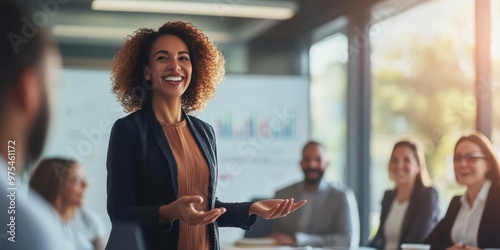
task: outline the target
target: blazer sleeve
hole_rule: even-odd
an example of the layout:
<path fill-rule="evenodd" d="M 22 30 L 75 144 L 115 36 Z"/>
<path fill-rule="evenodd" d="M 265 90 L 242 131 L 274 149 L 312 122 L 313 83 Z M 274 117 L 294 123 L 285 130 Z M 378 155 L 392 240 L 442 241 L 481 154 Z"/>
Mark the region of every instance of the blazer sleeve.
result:
<path fill-rule="evenodd" d="M 409 231 L 406 237 L 401 242 L 408 243 L 420 243 L 431 233 L 435 226 L 438 220 L 439 216 L 439 202 L 438 193 L 436 189 L 432 188 L 425 188 L 420 191 L 417 198 L 419 203 L 418 208 L 415 214 L 410 214 L 415 220 L 413 221 L 419 222 L 411 226 Z"/>
<path fill-rule="evenodd" d="M 169 231 L 172 227 L 172 222 L 164 223 L 160 222 L 159 211 L 160 205 L 148 206 L 136 206 L 136 182 L 135 169 L 140 165 L 139 154 L 139 144 L 137 130 L 132 127 L 133 125 L 122 119 L 118 119 L 114 124 L 111 131 L 107 157 L 107 209 L 110 219 L 113 224 L 125 221 L 138 223 L 143 228 L 157 229 Z"/>
<path fill-rule="evenodd" d="M 451 240 L 451 229 L 453 225 L 459 209 L 460 205 L 459 196 L 455 196 L 451 201 L 445 216 L 438 224 L 431 233 L 424 241 L 425 244 L 431 244 L 431 250 L 440 250 L 445 249 L 449 247 L 453 244 Z"/>
<path fill-rule="evenodd" d="M 386 191 L 383 198 L 381 203 L 382 209 L 380 216 L 380 218 L 379 227 L 375 236 L 371 241 L 369 245 L 369 247 L 375 248 L 378 249 L 382 249 L 384 245 L 384 237 L 383 226 L 385 222 L 384 210 L 385 211 L 386 211 L 390 208 L 391 202 L 389 196 L 389 192 L 392 192 L 390 191 Z"/>
<path fill-rule="evenodd" d="M 217 198 L 216 200 L 215 207 L 217 208 L 222 207 L 226 208 L 227 211 L 218 218 L 217 221 L 218 226 L 223 227 L 238 227 L 245 230 L 249 230 L 254 223 L 256 219 L 256 214 L 250 215 L 249 216 L 249 212 L 250 206 L 254 203 L 250 202 L 226 203 L 220 202 Z"/>

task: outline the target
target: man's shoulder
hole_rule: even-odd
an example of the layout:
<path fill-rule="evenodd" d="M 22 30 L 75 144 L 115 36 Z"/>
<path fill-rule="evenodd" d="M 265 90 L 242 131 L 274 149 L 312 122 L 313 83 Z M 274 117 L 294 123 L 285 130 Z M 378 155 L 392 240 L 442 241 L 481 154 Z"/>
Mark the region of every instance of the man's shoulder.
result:
<path fill-rule="evenodd" d="M 326 189 L 328 192 L 342 194 L 352 193 L 353 192 L 350 188 L 343 184 L 338 182 L 326 182 L 327 184 L 327 189 Z"/>
<path fill-rule="evenodd" d="M 58 250 L 71 249 L 70 245 L 68 246 L 66 241 L 61 236 L 63 234 L 61 221 L 55 211 L 43 200 L 35 194 L 29 193 L 29 201 L 21 197 L 15 200 L 15 212 L 9 214 L 7 223 L 14 224 L 13 229 L 7 236 L 12 238 L 0 238 L 0 249 L 4 245 L 9 249 L 51 249 Z M 0 199 L 5 199 L 2 196 Z M 1 222 L 4 222 L 2 217 Z"/>
<path fill-rule="evenodd" d="M 291 194 L 298 193 L 298 191 L 300 190 L 300 186 L 304 182 L 300 181 L 280 189 L 277 191 L 276 192 L 276 197 L 280 197 L 283 195 L 287 195 L 289 196 Z"/>
<path fill-rule="evenodd" d="M 328 187 L 325 191 L 326 194 L 329 198 L 329 200 L 338 202 L 341 201 L 346 201 L 349 203 L 355 203 L 356 201 L 354 193 L 352 189 L 348 187 L 343 184 L 335 182 L 336 183 L 328 183 Z"/>

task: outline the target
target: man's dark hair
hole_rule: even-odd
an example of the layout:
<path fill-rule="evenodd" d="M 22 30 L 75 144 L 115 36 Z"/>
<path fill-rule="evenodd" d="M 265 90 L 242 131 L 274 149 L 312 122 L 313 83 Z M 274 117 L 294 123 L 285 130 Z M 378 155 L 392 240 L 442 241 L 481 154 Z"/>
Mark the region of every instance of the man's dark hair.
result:
<path fill-rule="evenodd" d="M 318 146 L 324 149 L 324 145 L 321 143 L 317 141 L 311 140 L 309 141 L 304 145 L 302 149 L 302 152 L 303 154 L 307 147 L 308 147 L 313 145 Z"/>

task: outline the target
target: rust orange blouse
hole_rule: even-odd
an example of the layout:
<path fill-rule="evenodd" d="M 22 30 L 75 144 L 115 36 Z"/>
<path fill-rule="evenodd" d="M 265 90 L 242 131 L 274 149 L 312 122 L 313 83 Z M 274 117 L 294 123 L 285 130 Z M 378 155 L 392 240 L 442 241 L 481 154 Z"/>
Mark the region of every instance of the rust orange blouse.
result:
<path fill-rule="evenodd" d="M 208 165 L 204 157 L 187 125 L 185 120 L 178 123 L 172 124 L 161 123 L 177 164 L 178 186 L 179 197 L 186 196 L 199 195 L 204 198 L 204 203 L 195 206 L 197 209 L 207 211 L 207 206 L 209 178 L 209 170 Z M 210 245 L 207 225 L 195 226 L 191 226 L 179 220 L 180 224 L 179 240 L 178 249 L 195 250 L 210 250 Z"/>

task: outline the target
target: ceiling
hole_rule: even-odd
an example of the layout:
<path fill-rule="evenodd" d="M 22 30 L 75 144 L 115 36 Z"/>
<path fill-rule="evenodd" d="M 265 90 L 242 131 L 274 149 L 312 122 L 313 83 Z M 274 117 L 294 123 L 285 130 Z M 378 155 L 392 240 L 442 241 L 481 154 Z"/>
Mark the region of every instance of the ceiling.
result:
<path fill-rule="evenodd" d="M 115 53 L 121 46 L 126 36 L 132 35 L 134 31 L 140 28 L 157 28 L 167 21 L 178 20 L 189 21 L 203 30 L 223 51 L 232 47 L 254 41 L 279 40 L 292 40 L 304 35 L 310 34 L 311 30 L 354 11 L 365 9 L 382 0 L 185 0 L 180 4 L 198 2 L 208 4 L 218 11 L 213 15 L 173 14 L 148 13 L 117 11 L 92 10 L 92 0 L 26 0 L 37 9 L 49 15 L 49 26 L 60 46 L 66 64 L 71 65 L 85 59 L 89 65 L 106 66 Z M 273 16 L 265 18 L 233 17 L 229 16 L 240 6 L 246 6 L 261 5 L 279 7 L 287 7 L 293 11 L 293 17 L 277 21 Z M 48 8 L 40 3 L 53 3 Z M 156 2 L 168 2 L 172 0 L 152 0 Z"/>
<path fill-rule="evenodd" d="M 219 16 L 146 13 L 115 11 L 104 11 L 94 10 L 91 8 L 92 0 L 64 0 L 69 2 L 60 6 L 61 8 L 59 12 L 51 18 L 51 23 L 53 27 L 53 31 L 58 41 L 64 44 L 93 44 L 115 46 L 119 46 L 122 42 L 124 37 L 131 34 L 139 28 L 157 28 L 167 21 L 182 20 L 191 22 L 206 32 L 209 37 L 219 44 L 223 44 L 239 42 L 254 38 L 279 21 L 253 18 L 248 18 L 228 17 L 224 16 L 224 12 L 230 12 L 233 5 L 229 4 L 222 5 L 225 9 L 214 12 Z M 273 2 L 294 6 L 293 0 L 273 0 Z M 217 8 L 214 1 L 210 1 L 214 3 L 214 9 Z M 235 0 L 227 2 L 239 2 Z M 150 1 L 153 2 L 163 2 L 161 1 Z"/>

